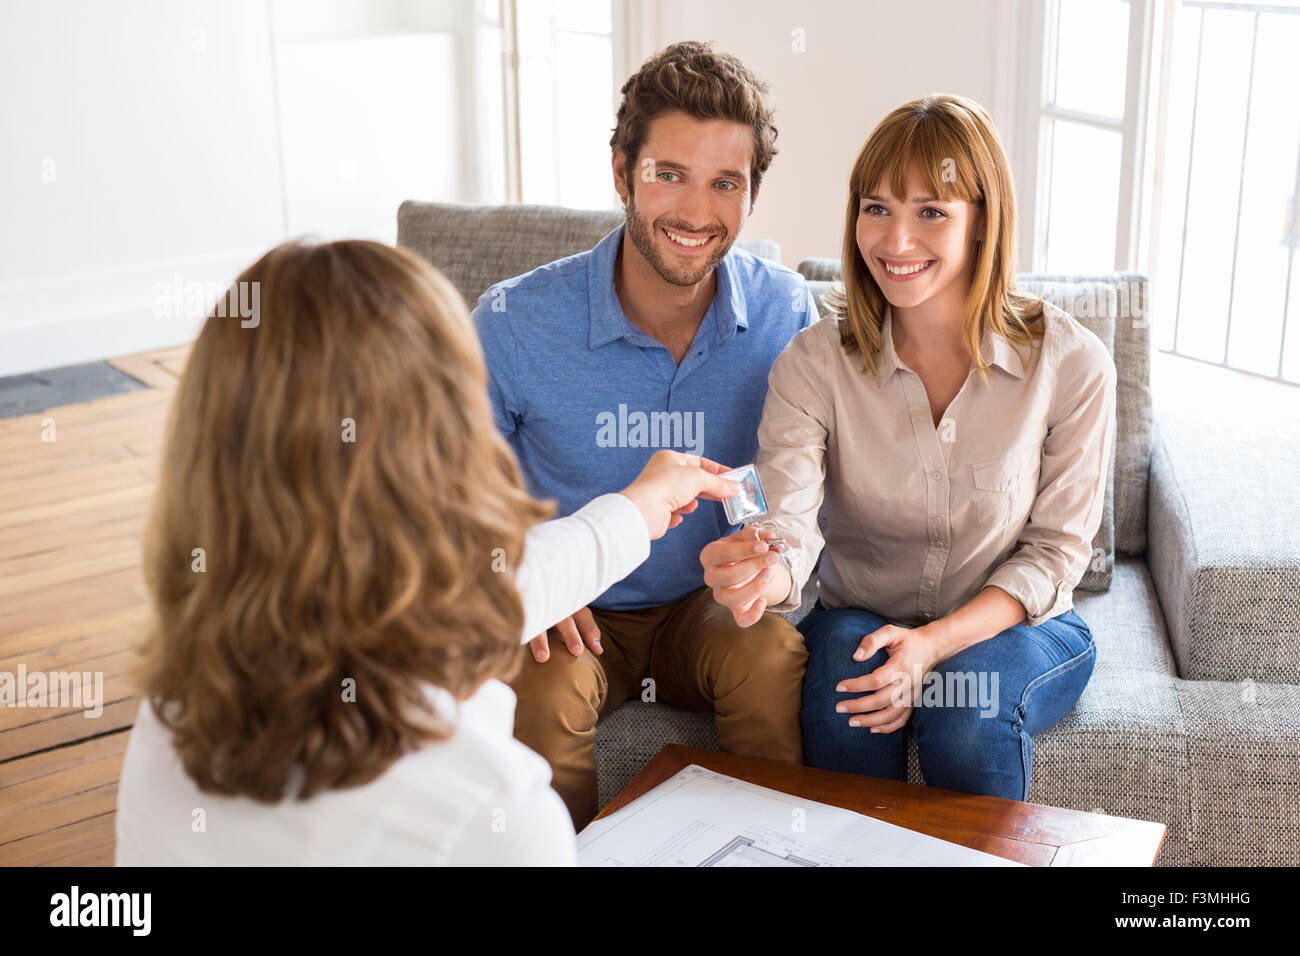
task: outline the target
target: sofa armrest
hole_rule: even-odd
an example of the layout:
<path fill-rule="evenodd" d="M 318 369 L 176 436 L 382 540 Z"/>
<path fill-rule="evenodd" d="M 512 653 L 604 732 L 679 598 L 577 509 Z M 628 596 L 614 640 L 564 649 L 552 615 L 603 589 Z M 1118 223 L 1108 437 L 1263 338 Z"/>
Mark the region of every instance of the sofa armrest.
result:
<path fill-rule="evenodd" d="M 1300 521 L 1294 505 L 1300 462 L 1293 436 L 1243 424 L 1237 430 L 1218 431 L 1192 413 L 1157 415 L 1157 434 L 1151 462 L 1148 507 L 1148 562 L 1166 621 L 1180 676 L 1188 679 L 1300 684 Z"/>

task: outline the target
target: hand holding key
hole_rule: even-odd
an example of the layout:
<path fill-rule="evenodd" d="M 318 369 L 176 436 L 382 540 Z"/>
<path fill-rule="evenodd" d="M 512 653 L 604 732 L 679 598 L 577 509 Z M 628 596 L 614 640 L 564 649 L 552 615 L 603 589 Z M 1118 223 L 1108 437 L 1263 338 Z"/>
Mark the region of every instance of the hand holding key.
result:
<path fill-rule="evenodd" d="M 782 560 L 776 531 L 746 527 L 705 547 L 700 554 L 705 584 L 712 589 L 715 600 L 721 605 L 728 608 L 739 626 L 748 627 L 759 620 L 769 605 L 782 603 L 789 593 L 793 582 L 789 568 Z"/>

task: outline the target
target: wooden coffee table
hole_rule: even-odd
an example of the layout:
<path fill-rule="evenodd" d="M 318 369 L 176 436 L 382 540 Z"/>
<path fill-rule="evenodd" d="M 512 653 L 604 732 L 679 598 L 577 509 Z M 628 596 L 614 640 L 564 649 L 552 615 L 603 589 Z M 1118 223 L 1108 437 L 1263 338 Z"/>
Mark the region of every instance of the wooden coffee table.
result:
<path fill-rule="evenodd" d="M 672 777 L 691 764 L 795 796 L 847 809 L 948 841 L 1033 866 L 1151 866 L 1165 840 L 1165 824 L 1041 805 L 800 766 L 673 744 L 663 748 L 596 818 L 603 818 Z"/>

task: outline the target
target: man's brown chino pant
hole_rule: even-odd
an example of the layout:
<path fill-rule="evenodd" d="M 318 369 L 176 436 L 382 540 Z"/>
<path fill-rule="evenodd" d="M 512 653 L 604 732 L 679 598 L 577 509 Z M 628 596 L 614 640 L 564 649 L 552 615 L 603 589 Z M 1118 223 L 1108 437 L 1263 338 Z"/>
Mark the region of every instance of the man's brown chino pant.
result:
<path fill-rule="evenodd" d="M 801 689 L 807 655 L 801 634 L 783 616 L 771 611 L 749 628 L 739 628 L 728 610 L 715 602 L 710 588 L 702 588 L 676 603 L 628 611 L 592 610 L 603 652 L 597 656 L 587 647 L 575 658 L 554 629 L 549 630 L 550 659 L 536 663 L 528 646 L 521 648 L 522 666 L 511 684 L 518 697 L 514 736 L 549 761 L 553 774 L 553 786 L 567 806 L 579 831 L 598 813 L 595 744 L 597 721 L 633 697 L 715 714 L 721 750 L 793 763 L 803 762 L 800 721 Z"/>

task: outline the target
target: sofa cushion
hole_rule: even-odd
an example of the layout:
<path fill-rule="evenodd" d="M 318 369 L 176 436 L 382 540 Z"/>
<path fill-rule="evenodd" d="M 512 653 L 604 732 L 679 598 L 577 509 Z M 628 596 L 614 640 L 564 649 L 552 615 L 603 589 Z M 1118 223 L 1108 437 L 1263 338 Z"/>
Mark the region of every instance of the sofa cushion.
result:
<path fill-rule="evenodd" d="M 1203 400 L 1163 403 L 1159 410 L 1159 436 L 1151 464 L 1149 561 L 1165 613 L 1180 675 L 1187 679 L 1300 684 L 1300 515 L 1288 499 L 1300 481 L 1300 441 L 1291 407 L 1258 407 L 1244 417 L 1235 403 L 1224 403 L 1213 393 Z"/>
<path fill-rule="evenodd" d="M 398 209 L 398 245 L 413 250 L 442 271 L 455 285 L 471 308 L 490 286 L 556 260 L 593 248 L 603 237 L 625 221 L 625 214 L 618 210 L 578 210 L 538 205 L 468 206 L 405 200 Z M 737 245 L 768 261 L 780 262 L 780 248 L 773 240 L 738 240 Z"/>
<path fill-rule="evenodd" d="M 693 712 L 661 702 L 649 703 L 633 698 L 599 721 L 596 737 L 596 754 L 599 806 L 604 807 L 626 786 L 662 748 L 671 742 L 712 750 L 719 750 L 719 742 L 713 715 Z"/>
<path fill-rule="evenodd" d="M 811 258 L 803 260 L 799 265 L 797 270 L 809 280 L 833 284 L 841 280 L 841 258 Z"/>
<path fill-rule="evenodd" d="M 1295 771 L 1300 764 L 1300 687 L 1293 684 L 1259 684 L 1197 680 L 1176 682 L 1186 736 L 1188 775 L 1187 803 L 1189 863 L 1223 866 L 1300 866 L 1300 782 Z"/>

